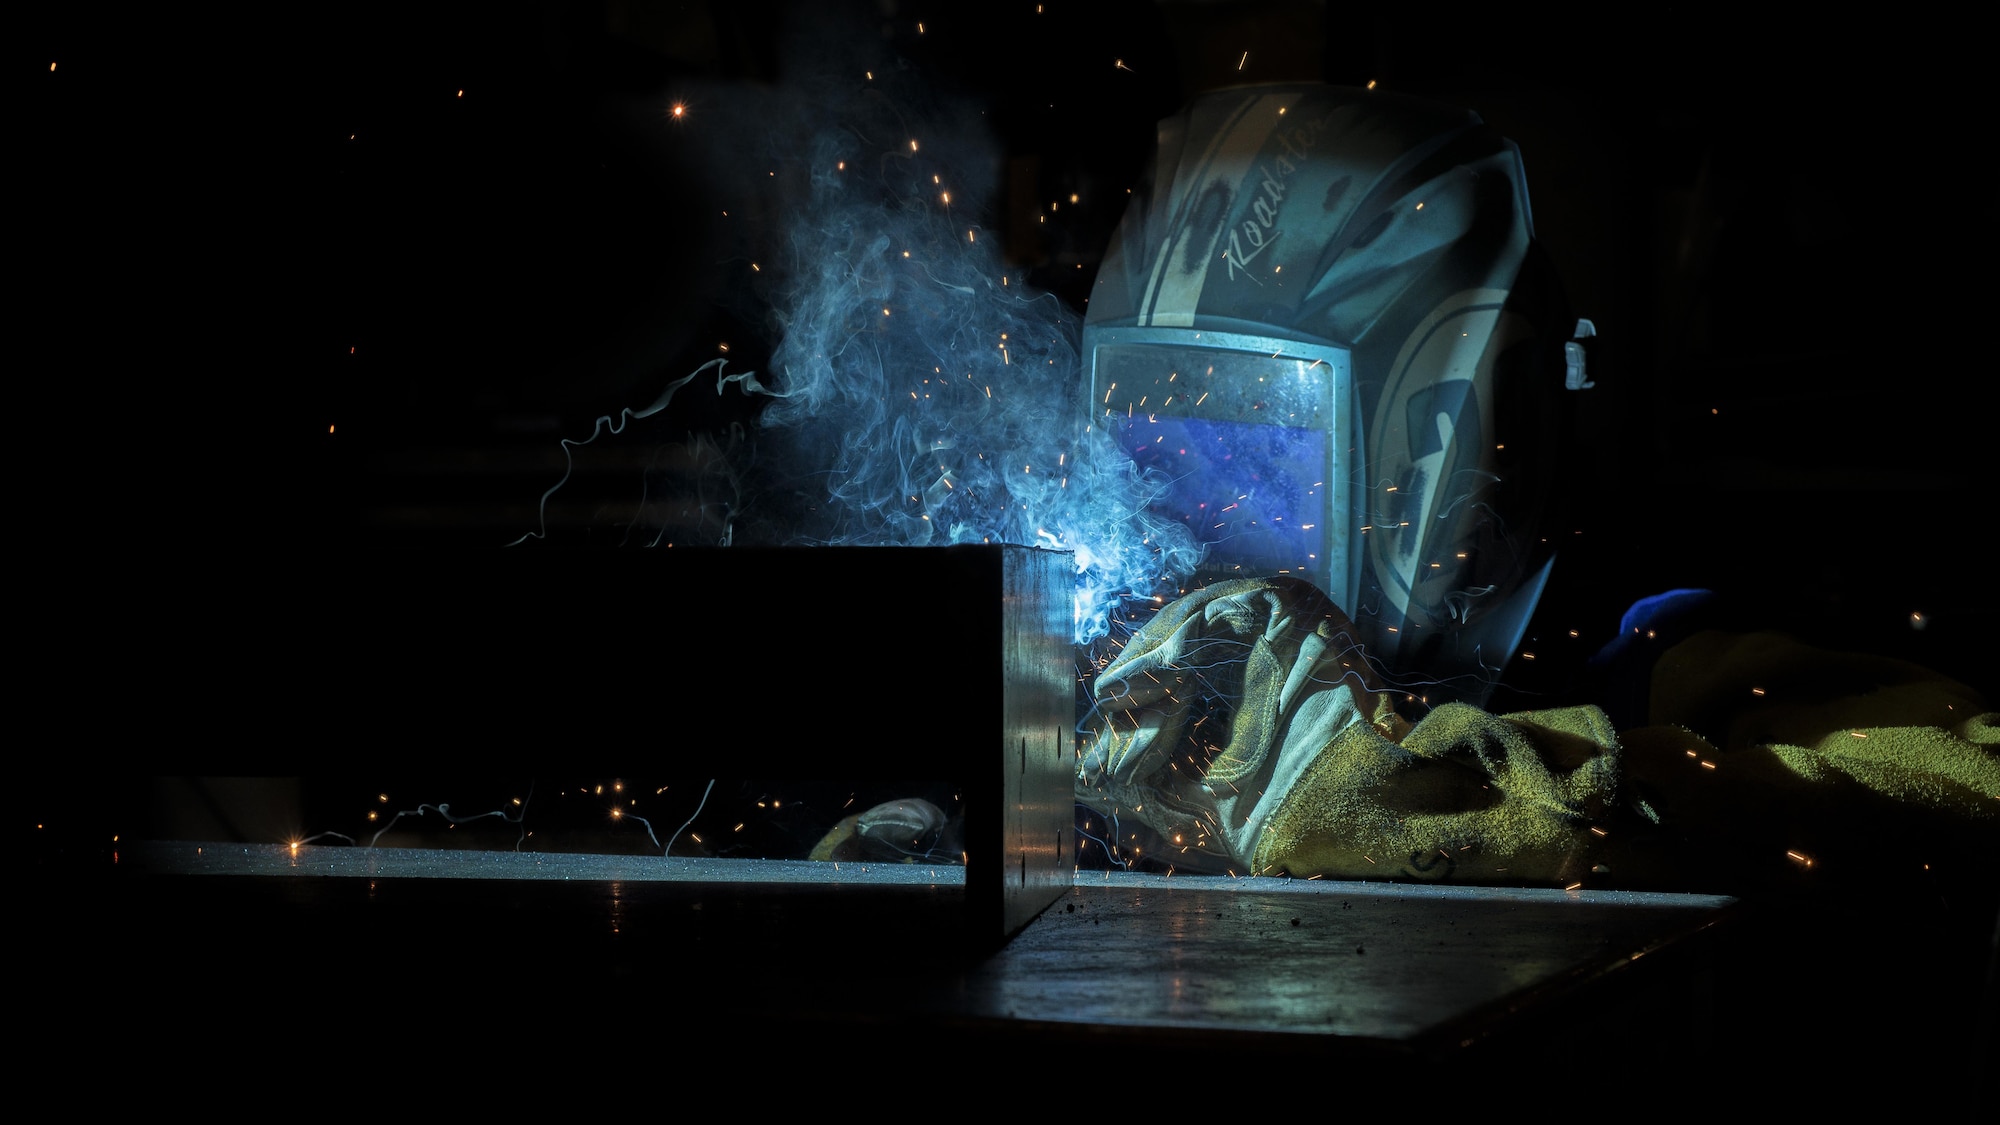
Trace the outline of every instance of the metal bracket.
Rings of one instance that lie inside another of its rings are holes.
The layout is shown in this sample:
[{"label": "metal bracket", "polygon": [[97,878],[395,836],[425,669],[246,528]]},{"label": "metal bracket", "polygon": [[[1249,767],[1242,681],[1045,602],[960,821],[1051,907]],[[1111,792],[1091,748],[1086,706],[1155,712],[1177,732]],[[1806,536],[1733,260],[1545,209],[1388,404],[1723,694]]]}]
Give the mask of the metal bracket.
[{"label": "metal bracket", "polygon": [[1573,391],[1593,388],[1596,384],[1587,378],[1585,349],[1579,341],[1597,335],[1592,321],[1580,318],[1577,322],[1572,340],[1564,344],[1565,366],[1565,388]]}]

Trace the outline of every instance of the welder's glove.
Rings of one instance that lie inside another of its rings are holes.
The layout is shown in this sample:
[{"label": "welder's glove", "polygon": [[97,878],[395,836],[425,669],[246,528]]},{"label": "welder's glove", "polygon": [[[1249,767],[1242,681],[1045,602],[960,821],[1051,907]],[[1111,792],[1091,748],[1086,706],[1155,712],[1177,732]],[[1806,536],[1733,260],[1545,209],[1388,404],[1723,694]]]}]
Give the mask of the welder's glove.
[{"label": "welder's glove", "polygon": [[1594,707],[1501,717],[1466,706],[1443,706],[1412,726],[1397,713],[1391,696],[1366,662],[1351,622],[1323,593],[1304,581],[1280,577],[1219,583],[1172,602],[1134,636],[1096,681],[1089,744],[1078,769],[1077,800],[1113,818],[1135,818],[1158,832],[1166,863],[1195,870],[1304,876],[1566,880],[1588,867],[1597,837],[1589,830],[1616,794],[1617,745],[1609,720]]},{"label": "welder's glove", "polygon": [[1389,877],[1721,890],[1934,868],[2000,847],[2000,719],[1973,690],[1911,664],[1812,649],[1776,635],[1699,633],[1672,648],[1653,671],[1651,726],[1618,733],[1604,710],[1590,704],[1502,716],[1451,703],[1407,724],[1363,658],[1351,624],[1321,592],[1298,580],[1276,578],[1219,583],[1166,606],[1099,676],[1075,796],[1109,818],[1132,818],[1157,831],[1165,862],[1193,870],[1349,878]]},{"label": "welder's glove", "polygon": [[807,858],[818,861],[861,861],[945,864],[962,864],[963,827],[953,823],[943,810],[928,800],[912,797],[880,803],[860,813],[843,818],[821,839]]},{"label": "welder's glove", "polygon": [[1091,739],[1078,771],[1077,798],[1109,816],[1133,817],[1157,831],[1185,867],[1245,870],[1263,824],[1299,775],[1334,735],[1352,724],[1382,722],[1394,734],[1401,723],[1361,653],[1350,622],[1322,592],[1300,580],[1275,578],[1221,582],[1169,604],[1135,635],[1095,680]]}]

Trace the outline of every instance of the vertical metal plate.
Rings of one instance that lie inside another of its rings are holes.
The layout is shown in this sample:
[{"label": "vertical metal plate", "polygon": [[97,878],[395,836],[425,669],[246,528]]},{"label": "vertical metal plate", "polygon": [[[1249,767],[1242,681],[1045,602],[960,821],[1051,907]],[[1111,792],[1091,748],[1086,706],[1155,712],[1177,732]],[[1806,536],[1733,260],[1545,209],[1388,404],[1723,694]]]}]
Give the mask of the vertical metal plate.
[{"label": "vertical metal plate", "polygon": [[1075,859],[1073,779],[1075,718],[1073,624],[1075,588],[1074,558],[1070,553],[1007,547],[1003,556],[1003,764],[1007,816],[1002,851],[1003,938],[1019,931],[1073,883]]}]

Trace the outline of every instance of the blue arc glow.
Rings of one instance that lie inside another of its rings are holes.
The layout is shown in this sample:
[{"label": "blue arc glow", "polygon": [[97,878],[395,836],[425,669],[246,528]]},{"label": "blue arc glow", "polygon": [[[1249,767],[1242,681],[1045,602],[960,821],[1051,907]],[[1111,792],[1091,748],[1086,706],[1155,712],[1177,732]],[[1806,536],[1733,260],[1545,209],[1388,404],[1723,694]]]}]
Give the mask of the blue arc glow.
[{"label": "blue arc glow", "polygon": [[[781,94],[784,110],[760,113],[771,171],[763,214],[784,216],[770,227],[773,255],[755,268],[770,293],[773,345],[767,372],[718,375],[718,393],[729,385],[765,400],[752,440],[737,444],[752,489],[789,500],[731,520],[722,542],[884,546],[1002,543],[1073,550],[1079,571],[1074,637],[1082,645],[1106,635],[1119,600],[1175,589],[1192,573],[1202,551],[1185,525],[1149,510],[1168,488],[1164,475],[1138,467],[1113,434],[1090,419],[1079,356],[1081,318],[1056,295],[1033,290],[1000,250],[1005,237],[982,222],[1002,165],[975,109],[947,104],[903,75],[876,80],[847,75]],[[679,380],[639,418],[658,411],[694,374]],[[591,437],[623,424],[601,418]]]}]

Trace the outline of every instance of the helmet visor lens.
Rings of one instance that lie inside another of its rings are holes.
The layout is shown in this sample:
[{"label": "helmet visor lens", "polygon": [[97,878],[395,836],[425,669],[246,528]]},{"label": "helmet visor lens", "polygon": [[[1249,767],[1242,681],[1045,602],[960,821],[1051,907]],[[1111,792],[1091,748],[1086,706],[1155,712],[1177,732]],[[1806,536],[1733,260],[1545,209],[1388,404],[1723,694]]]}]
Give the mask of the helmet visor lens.
[{"label": "helmet visor lens", "polygon": [[1349,353],[1337,347],[1224,333],[1125,329],[1091,349],[1093,412],[1142,470],[1162,481],[1165,490],[1152,506],[1156,514],[1184,522],[1208,549],[1199,577],[1205,580],[1290,574],[1313,582],[1337,600],[1353,597],[1351,464],[1359,446]]}]

